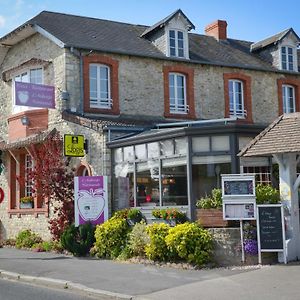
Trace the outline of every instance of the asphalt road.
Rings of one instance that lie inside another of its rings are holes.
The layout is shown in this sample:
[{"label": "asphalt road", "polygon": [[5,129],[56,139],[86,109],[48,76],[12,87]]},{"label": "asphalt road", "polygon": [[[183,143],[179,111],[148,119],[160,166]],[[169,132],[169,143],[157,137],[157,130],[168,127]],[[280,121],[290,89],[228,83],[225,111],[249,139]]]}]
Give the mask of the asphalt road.
[{"label": "asphalt road", "polygon": [[81,300],[108,299],[106,298],[100,298],[90,297],[83,295],[79,295],[67,290],[58,290],[50,288],[41,287],[24,283],[8,280],[4,280],[0,279],[0,300],[42,300],[40,299],[47,300]]}]

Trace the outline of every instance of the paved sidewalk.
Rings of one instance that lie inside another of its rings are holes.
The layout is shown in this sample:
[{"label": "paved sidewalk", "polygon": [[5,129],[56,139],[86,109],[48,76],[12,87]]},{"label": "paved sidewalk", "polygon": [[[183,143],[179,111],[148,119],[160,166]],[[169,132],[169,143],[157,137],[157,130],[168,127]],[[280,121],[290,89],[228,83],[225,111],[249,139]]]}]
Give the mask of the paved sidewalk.
[{"label": "paved sidewalk", "polygon": [[25,281],[37,284],[61,288],[68,288],[95,295],[101,295],[101,300],[105,296],[109,299],[170,299],[174,300],[179,299],[204,299],[208,300],[213,299],[231,300],[236,299],[270,299],[274,300],[285,299],[299,299],[300,286],[296,278],[300,278],[300,268],[298,264],[266,266],[259,268],[241,268],[202,270],[184,270],[165,267],[146,266],[139,264],[132,264],[86,258],[75,258],[71,256],[49,253],[39,253],[2,247],[0,251],[0,277]]}]

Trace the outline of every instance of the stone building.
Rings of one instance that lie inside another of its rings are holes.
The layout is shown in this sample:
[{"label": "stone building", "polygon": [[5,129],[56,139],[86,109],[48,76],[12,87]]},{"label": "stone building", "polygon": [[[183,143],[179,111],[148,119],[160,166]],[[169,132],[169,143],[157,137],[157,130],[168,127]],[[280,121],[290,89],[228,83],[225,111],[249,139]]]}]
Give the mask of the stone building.
[{"label": "stone building", "polygon": [[[35,199],[33,209],[21,209],[19,198],[31,194],[27,184],[16,181],[16,176],[26,173],[26,168],[31,168],[32,161],[28,145],[42,143],[54,127],[62,134],[68,133],[83,134],[88,141],[88,150],[84,158],[71,160],[77,175],[109,175],[110,211],[130,205],[140,207],[146,212],[157,206],[176,206],[186,210],[193,217],[195,201],[220,184],[220,173],[255,172],[262,181],[270,181],[272,161],[262,158],[239,160],[236,155],[245,144],[279,115],[300,110],[300,84],[298,50],[299,38],[291,28],[257,43],[232,39],[227,36],[227,21],[219,20],[205,27],[205,35],[193,33],[194,25],[180,9],[152,26],[137,25],[44,11],[0,39],[0,115],[0,146],[4,170],[0,176],[0,186],[4,193],[4,199],[0,206],[0,218],[4,238],[13,237],[22,228],[30,228],[48,238],[49,204]],[[23,82],[53,86],[55,91],[55,108],[44,108],[17,105],[15,97],[16,82]],[[129,184],[129,193],[124,197],[120,182]]]}]

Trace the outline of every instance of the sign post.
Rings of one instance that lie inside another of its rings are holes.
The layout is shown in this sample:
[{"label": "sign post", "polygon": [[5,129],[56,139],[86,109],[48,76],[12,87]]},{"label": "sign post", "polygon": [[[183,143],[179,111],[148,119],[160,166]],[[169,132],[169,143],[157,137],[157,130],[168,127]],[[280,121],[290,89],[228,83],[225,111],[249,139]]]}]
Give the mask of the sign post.
[{"label": "sign post", "polygon": [[245,260],[244,244],[243,225],[243,220],[256,220],[256,207],[255,184],[255,176],[252,174],[227,174],[222,176],[222,189],[223,211],[223,220],[240,220],[240,230],[242,250],[242,262],[246,261]]},{"label": "sign post", "polygon": [[85,176],[81,177],[74,177],[74,187],[75,227],[89,222],[94,225],[102,223],[108,219],[108,195],[107,180],[107,176]]},{"label": "sign post", "polygon": [[261,256],[261,252],[283,252],[284,262],[286,265],[287,261],[287,255],[285,239],[285,234],[283,212],[283,206],[280,204],[270,204],[266,205],[257,205],[257,224],[258,228],[257,233],[258,239],[258,243],[259,265],[262,261]]}]

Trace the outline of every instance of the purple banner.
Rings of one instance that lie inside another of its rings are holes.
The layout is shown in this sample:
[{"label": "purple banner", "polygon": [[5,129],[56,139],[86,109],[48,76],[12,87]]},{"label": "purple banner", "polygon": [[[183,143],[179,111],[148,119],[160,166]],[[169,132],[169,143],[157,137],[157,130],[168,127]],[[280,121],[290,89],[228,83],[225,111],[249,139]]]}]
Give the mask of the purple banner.
[{"label": "purple banner", "polygon": [[108,215],[107,198],[107,181],[105,176],[86,176],[82,177],[74,177],[75,199],[75,225],[77,226],[89,222],[95,225],[103,223],[107,219]]},{"label": "purple banner", "polygon": [[55,95],[54,86],[43,85],[41,84],[36,84],[21,82],[15,82],[15,104],[17,105],[33,107],[48,108],[55,108]]}]

